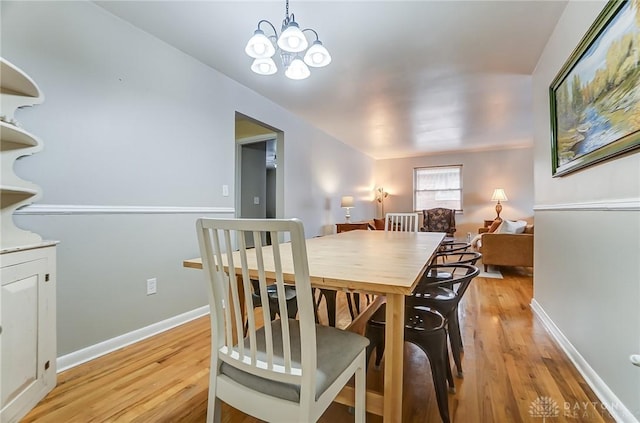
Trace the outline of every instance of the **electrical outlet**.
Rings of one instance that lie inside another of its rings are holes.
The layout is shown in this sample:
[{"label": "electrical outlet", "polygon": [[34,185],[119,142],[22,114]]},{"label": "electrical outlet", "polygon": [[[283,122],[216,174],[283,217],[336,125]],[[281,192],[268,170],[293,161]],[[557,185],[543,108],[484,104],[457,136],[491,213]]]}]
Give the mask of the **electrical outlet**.
[{"label": "electrical outlet", "polygon": [[254,198],[254,205],[259,205],[260,203],[260,197],[256,196]]},{"label": "electrical outlet", "polygon": [[150,278],[152,279],[147,279],[147,295],[149,295],[156,294],[157,290],[157,279],[155,278]]},{"label": "electrical outlet", "polygon": [[229,186],[227,185],[222,185],[222,195],[225,197],[229,196]]}]

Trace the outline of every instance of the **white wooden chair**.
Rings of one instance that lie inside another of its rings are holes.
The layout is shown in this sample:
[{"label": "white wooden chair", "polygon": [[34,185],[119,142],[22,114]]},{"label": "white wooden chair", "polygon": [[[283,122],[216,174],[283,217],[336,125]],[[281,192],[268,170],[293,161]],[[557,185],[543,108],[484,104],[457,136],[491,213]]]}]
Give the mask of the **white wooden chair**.
[{"label": "white wooden chair", "polygon": [[[204,271],[209,289],[212,340],[207,422],[219,422],[221,417],[220,401],[259,419],[274,422],[316,422],[322,414],[355,373],[355,422],[365,422],[365,349],[369,341],[360,335],[330,327],[316,325],[303,226],[299,220],[255,219],[212,219],[202,218],[197,221],[197,230]],[[287,283],[295,285],[298,304],[298,320],[282,319],[270,320],[270,315],[267,285],[276,282],[279,299],[280,316],[287,316],[283,266],[287,271]],[[246,304],[252,304],[250,278],[259,279],[260,293],[262,298],[264,326],[258,329],[253,312],[247,313],[248,330],[243,342],[236,342],[234,335],[242,332],[243,320],[240,303],[242,295]],[[264,232],[270,232],[273,245],[269,247],[261,246]],[[255,248],[246,248],[245,233],[253,238]],[[291,239],[291,243],[279,243],[280,235]],[[233,254],[224,254],[237,249]]]},{"label": "white wooden chair", "polygon": [[387,213],[385,220],[385,231],[392,231],[415,232],[419,231],[419,213]]}]

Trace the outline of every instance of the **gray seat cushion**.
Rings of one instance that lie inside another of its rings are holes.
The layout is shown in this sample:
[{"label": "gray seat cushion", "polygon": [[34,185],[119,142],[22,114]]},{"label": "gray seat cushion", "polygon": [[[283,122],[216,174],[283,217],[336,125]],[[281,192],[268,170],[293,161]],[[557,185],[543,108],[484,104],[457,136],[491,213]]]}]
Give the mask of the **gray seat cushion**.
[{"label": "gray seat cushion", "polygon": [[[317,360],[316,383],[316,400],[336,379],[342,372],[369,343],[368,339],[357,334],[332,327],[316,325]],[[300,401],[300,385],[277,382],[253,375],[238,369],[224,362],[221,366],[221,373],[241,384],[265,394],[296,402]],[[291,349],[292,361],[296,366],[300,366],[300,329],[298,320],[289,319],[289,325],[291,336]],[[274,341],[274,363],[283,365],[281,320],[271,321],[272,334]],[[258,359],[266,359],[264,335],[264,328],[257,330]],[[249,339],[245,338],[245,347],[249,347]]]}]

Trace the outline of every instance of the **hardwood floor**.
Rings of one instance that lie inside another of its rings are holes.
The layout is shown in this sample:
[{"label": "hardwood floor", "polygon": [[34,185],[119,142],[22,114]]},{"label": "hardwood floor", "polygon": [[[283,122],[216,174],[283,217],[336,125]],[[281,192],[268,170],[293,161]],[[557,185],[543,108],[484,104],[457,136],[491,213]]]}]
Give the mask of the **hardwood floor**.
[{"label": "hardwood floor", "polygon": [[[600,406],[597,398],[533,315],[529,307],[532,295],[532,276],[522,271],[503,269],[504,279],[475,278],[460,308],[465,352],[463,360],[464,379],[456,379],[457,393],[448,395],[452,422],[543,422],[544,415],[554,422],[611,422],[615,421]],[[79,366],[58,375],[58,386],[22,421],[36,422],[205,422],[208,385],[209,320],[207,316]],[[440,422],[427,359],[422,352],[411,344],[405,344],[404,392],[403,409],[404,422]],[[353,422],[353,417],[343,405],[333,404],[322,417],[321,422]],[[223,411],[223,422],[252,423],[259,421],[226,406]],[[368,372],[368,387],[381,390],[383,371],[371,367]],[[345,327],[350,321],[343,300],[339,305],[338,327]],[[381,422],[381,417],[368,415],[368,422]]]}]

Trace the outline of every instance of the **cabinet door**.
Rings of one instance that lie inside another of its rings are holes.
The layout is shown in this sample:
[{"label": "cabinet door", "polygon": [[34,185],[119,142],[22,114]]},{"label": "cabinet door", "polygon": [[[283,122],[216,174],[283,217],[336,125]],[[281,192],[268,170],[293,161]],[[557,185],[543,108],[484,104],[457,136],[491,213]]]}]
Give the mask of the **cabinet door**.
[{"label": "cabinet door", "polygon": [[0,396],[3,422],[12,421],[14,417],[31,408],[34,398],[36,402],[41,398],[44,382],[41,376],[51,363],[45,362],[41,340],[42,320],[46,315],[46,301],[42,298],[46,291],[44,286],[46,282],[47,260],[43,258],[1,268],[0,280],[3,282],[0,290],[0,321],[2,329],[0,336],[0,367],[1,371]]}]

